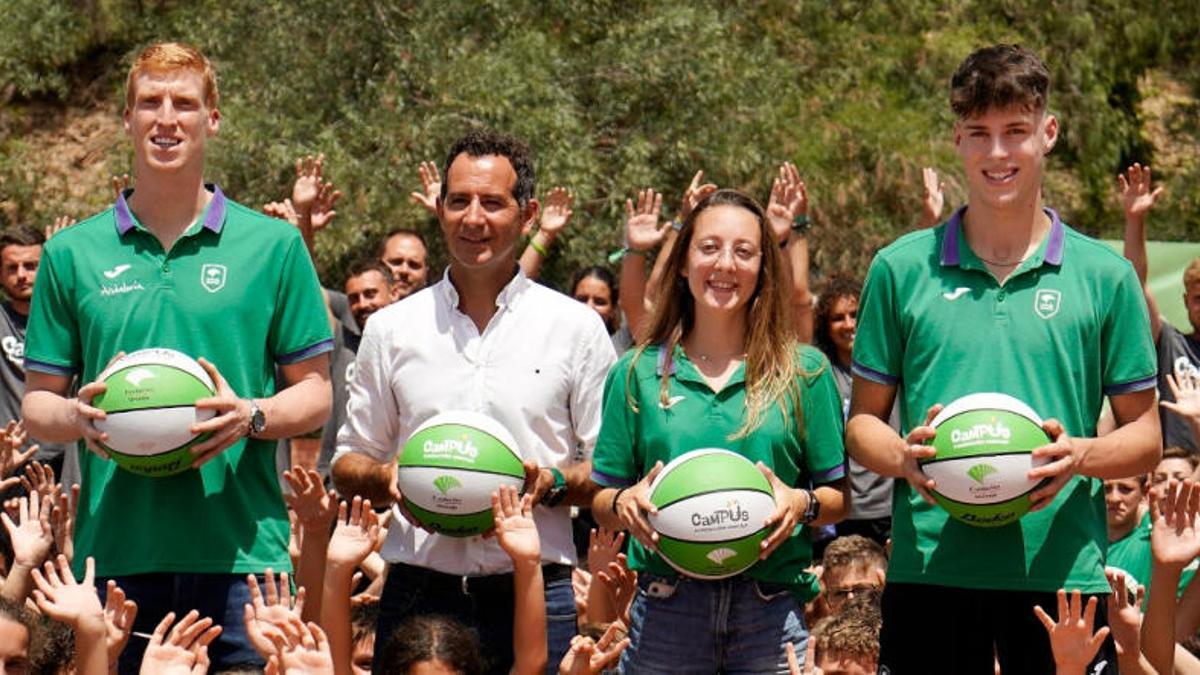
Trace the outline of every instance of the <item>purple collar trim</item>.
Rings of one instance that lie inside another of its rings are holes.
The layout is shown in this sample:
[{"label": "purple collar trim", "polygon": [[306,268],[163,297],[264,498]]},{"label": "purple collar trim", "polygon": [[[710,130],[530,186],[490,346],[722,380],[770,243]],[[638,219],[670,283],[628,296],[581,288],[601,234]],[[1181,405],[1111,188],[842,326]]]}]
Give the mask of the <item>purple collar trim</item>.
[{"label": "purple collar trim", "polygon": [[[221,233],[226,213],[226,199],[219,187],[214,184],[205,184],[205,188],[214,194],[204,217],[203,227],[215,233]],[[133,192],[133,188],[123,191],[118,197],[115,205],[116,225],[117,232],[122,236],[135,227],[135,220],[128,206],[127,199]]]},{"label": "purple collar trim", "polygon": [[[941,254],[941,265],[946,266],[957,266],[961,264],[960,245],[960,238],[962,219],[967,207],[963,206],[958,209],[947,222],[944,235]],[[1044,255],[1044,262],[1056,265],[1061,265],[1063,257],[1065,238],[1065,227],[1056,211],[1048,207],[1043,207],[1044,211],[1051,220],[1051,227],[1049,233]]]}]

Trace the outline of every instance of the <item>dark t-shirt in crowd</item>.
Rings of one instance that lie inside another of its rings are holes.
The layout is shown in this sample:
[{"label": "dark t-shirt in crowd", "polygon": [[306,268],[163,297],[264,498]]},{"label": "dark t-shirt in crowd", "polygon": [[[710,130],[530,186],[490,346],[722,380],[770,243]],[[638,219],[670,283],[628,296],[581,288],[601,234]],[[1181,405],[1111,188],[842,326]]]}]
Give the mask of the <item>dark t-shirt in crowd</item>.
[{"label": "dark t-shirt in crowd", "polygon": [[[24,358],[27,317],[19,314],[9,302],[0,304],[0,347],[3,352],[0,368],[0,428],[9,421],[21,419],[21,402],[25,389],[25,379]],[[38,443],[40,449],[34,458],[40,461],[46,461],[62,456],[68,446],[63,444],[45,443],[32,439],[30,443]]]},{"label": "dark t-shirt in crowd", "polygon": [[[1195,337],[1184,334],[1164,320],[1157,346],[1158,370],[1158,392],[1161,400],[1174,401],[1165,375],[1173,373],[1177,378],[1185,374],[1200,378],[1200,343]],[[1187,449],[1192,453],[1200,452],[1200,446],[1184,418],[1161,407],[1159,411],[1163,435],[1164,447],[1179,446]]]},{"label": "dark t-shirt in crowd", "polygon": [[[892,491],[894,479],[883,477],[865,468],[847,454],[848,473],[850,477],[852,498],[850,514],[846,517],[851,520],[865,520],[889,517],[892,511]],[[842,400],[844,418],[848,417],[851,396],[852,376],[849,368],[831,359],[832,368],[836,385]],[[898,404],[894,403],[888,423],[894,429],[899,430]]]}]

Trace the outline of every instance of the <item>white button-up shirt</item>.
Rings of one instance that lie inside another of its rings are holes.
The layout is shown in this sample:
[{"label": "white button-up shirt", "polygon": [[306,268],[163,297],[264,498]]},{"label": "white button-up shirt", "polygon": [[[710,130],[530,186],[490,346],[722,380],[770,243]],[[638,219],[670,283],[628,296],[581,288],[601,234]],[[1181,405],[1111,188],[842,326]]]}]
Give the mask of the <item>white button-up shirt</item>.
[{"label": "white button-up shirt", "polygon": [[[584,304],[535,283],[519,271],[497,298],[497,311],[481,335],[473,321],[458,309],[459,297],[447,273],[440,282],[374,313],[365,327],[350,385],[346,419],[338,434],[334,465],[344,453],[359,453],[381,462],[395,462],[404,442],[419,425],[437,413],[452,410],[474,410],[494,418],[514,435],[522,457],[549,468],[590,460],[600,422],[604,378],[617,357],[599,316]],[[430,568],[443,573],[470,576],[511,572],[511,560],[493,539],[448,537],[429,533],[415,527],[396,512],[381,552],[385,560]],[[543,562],[573,564],[576,560],[568,507],[537,507],[534,514],[540,536]]]}]

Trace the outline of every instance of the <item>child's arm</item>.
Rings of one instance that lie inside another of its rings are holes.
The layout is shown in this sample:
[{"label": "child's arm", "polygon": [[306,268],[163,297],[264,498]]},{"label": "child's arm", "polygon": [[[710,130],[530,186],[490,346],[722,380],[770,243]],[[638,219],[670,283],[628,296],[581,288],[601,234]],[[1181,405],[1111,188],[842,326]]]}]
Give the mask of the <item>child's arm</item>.
[{"label": "child's arm", "polygon": [[532,517],[532,500],[529,494],[520,499],[515,488],[502,486],[492,497],[495,531],[498,543],[513,560],[514,574],[514,621],[513,640],[514,664],[511,672],[515,675],[536,675],[544,672],[548,653],[546,626],[545,592],[540,555],[540,542],[535,522]]},{"label": "child's arm", "polygon": [[[285,495],[285,501],[296,514],[300,527],[300,556],[296,571],[296,581],[299,586],[315,589],[323,582],[327,548],[330,536],[330,527],[337,508],[337,500],[333,491],[326,491],[317,471],[296,467],[283,474],[291,489],[291,495]],[[319,619],[321,612],[322,593],[313,593],[304,608],[303,621],[313,621]]]},{"label": "child's arm", "polygon": [[47,616],[71,627],[75,633],[76,671],[79,675],[106,675],[108,671],[108,653],[106,639],[108,630],[103,609],[94,585],[94,561],[90,556],[86,561],[86,574],[82,581],[76,582],[65,557],[60,555],[57,560],[57,567],[47,562],[44,573],[36,569],[32,570],[32,578],[37,587],[34,594],[37,605]]},{"label": "child's arm", "polygon": [[1171,673],[1174,669],[1175,641],[1174,636],[1176,593],[1182,569],[1200,554],[1200,534],[1197,530],[1197,513],[1200,508],[1200,487],[1189,480],[1182,483],[1170,482],[1165,496],[1161,501],[1151,494],[1151,515],[1152,519],[1151,546],[1153,561],[1148,605],[1141,631],[1142,650],[1158,673]]},{"label": "child's arm", "polygon": [[374,548],[379,531],[378,518],[371,509],[370,502],[355,496],[350,505],[343,501],[339,505],[336,527],[329,541],[324,581],[321,623],[327,635],[336,675],[350,675],[352,647],[350,625],[352,580],[358,566]]}]

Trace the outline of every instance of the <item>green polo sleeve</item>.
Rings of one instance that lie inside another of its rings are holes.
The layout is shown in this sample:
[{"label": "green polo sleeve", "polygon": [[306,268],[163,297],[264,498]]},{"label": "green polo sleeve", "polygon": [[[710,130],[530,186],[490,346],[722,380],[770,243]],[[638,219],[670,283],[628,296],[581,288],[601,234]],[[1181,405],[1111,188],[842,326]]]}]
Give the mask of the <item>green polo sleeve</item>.
[{"label": "green polo sleeve", "polygon": [[288,242],[282,267],[280,285],[268,340],[275,361],[282,365],[296,363],[333,349],[333,344],[331,331],[318,278],[315,269],[299,234],[293,231]]},{"label": "green polo sleeve", "polygon": [[78,372],[81,364],[81,349],[77,319],[77,311],[70,299],[72,293],[62,277],[69,274],[70,266],[63,264],[61,248],[48,246],[40,259],[27,330],[25,352],[25,367],[30,370],[56,375],[72,376]]},{"label": "green polo sleeve", "polygon": [[890,267],[885,259],[877,255],[869,269],[860,299],[852,359],[852,370],[855,375],[886,385],[896,386],[899,382],[903,350],[896,300],[896,281]]},{"label": "green polo sleeve", "polygon": [[[635,458],[636,415],[627,397],[630,382],[635,375],[633,358],[638,350],[628,351],[609,371],[604,386],[601,424],[593,455],[592,481],[604,487],[624,487],[638,482],[642,472]],[[651,358],[647,352],[640,358]]]},{"label": "green polo sleeve", "polygon": [[805,372],[802,401],[803,409],[805,460],[807,473],[811,476],[814,484],[825,484],[841,479],[845,474],[845,458],[842,401],[837,389],[830,364],[824,355],[814,348],[805,346],[803,362]]},{"label": "green polo sleeve", "polygon": [[1117,285],[1107,301],[1101,329],[1101,355],[1103,366],[1102,381],[1104,393],[1110,396],[1139,391],[1155,387],[1157,379],[1156,353],[1152,341],[1148,315],[1141,287],[1131,266],[1126,261],[1121,261],[1124,265]]}]

